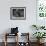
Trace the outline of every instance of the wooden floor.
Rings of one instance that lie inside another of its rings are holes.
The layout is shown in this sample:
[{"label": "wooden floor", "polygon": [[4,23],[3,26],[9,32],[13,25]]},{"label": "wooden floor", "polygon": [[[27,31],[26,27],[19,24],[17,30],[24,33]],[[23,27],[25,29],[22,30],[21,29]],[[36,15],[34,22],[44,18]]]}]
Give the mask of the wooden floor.
[{"label": "wooden floor", "polygon": [[[8,46],[15,46],[15,41],[14,43],[10,42],[9,44],[8,42]],[[29,43],[32,45],[29,46],[37,46],[37,43],[31,42],[33,43]],[[4,45],[3,41],[2,44],[0,41],[0,46],[4,46]],[[45,42],[44,45],[41,46],[46,46],[46,44]],[[25,45],[24,44],[24,46],[25,46]]]}]

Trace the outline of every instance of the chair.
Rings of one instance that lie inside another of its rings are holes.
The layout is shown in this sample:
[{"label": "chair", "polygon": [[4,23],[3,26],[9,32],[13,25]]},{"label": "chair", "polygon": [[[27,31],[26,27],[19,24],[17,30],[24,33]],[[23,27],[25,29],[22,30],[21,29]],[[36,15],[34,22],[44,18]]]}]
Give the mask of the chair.
[{"label": "chair", "polygon": [[[21,33],[21,36],[22,38],[20,39],[21,40],[21,39],[24,40],[24,41],[19,42],[19,46],[30,46],[30,42],[29,42],[29,33]],[[25,39],[25,40],[24,40]]]}]

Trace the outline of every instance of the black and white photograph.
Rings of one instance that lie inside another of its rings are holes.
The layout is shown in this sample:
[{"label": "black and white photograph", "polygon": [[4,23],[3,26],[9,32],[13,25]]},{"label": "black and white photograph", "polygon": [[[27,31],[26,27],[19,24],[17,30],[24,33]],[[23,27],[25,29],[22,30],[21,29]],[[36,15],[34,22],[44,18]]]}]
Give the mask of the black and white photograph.
[{"label": "black and white photograph", "polygon": [[13,20],[25,20],[26,18],[26,8],[24,7],[11,7],[10,10],[10,19]]}]

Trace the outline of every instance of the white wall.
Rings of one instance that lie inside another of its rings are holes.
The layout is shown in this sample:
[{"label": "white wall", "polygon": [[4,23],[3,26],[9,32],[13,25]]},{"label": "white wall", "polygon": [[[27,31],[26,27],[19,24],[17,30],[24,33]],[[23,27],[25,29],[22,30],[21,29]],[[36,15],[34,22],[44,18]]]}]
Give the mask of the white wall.
[{"label": "white wall", "polygon": [[[31,36],[32,35],[32,31],[33,32],[30,26],[33,24],[36,24],[36,0],[0,0],[0,34],[5,33],[3,32],[8,32],[10,30],[6,31],[6,29],[13,27],[17,27],[15,26],[19,27],[19,31],[22,32],[30,32]],[[26,20],[10,20],[10,7],[26,7]]]}]

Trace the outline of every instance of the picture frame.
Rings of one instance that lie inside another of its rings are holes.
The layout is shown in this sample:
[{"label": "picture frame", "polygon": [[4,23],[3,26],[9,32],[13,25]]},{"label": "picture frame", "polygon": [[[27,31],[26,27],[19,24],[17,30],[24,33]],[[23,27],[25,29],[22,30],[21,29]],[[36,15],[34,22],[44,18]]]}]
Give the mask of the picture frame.
[{"label": "picture frame", "polygon": [[26,18],[26,7],[11,7],[10,10],[10,19],[13,20],[25,20]]}]

